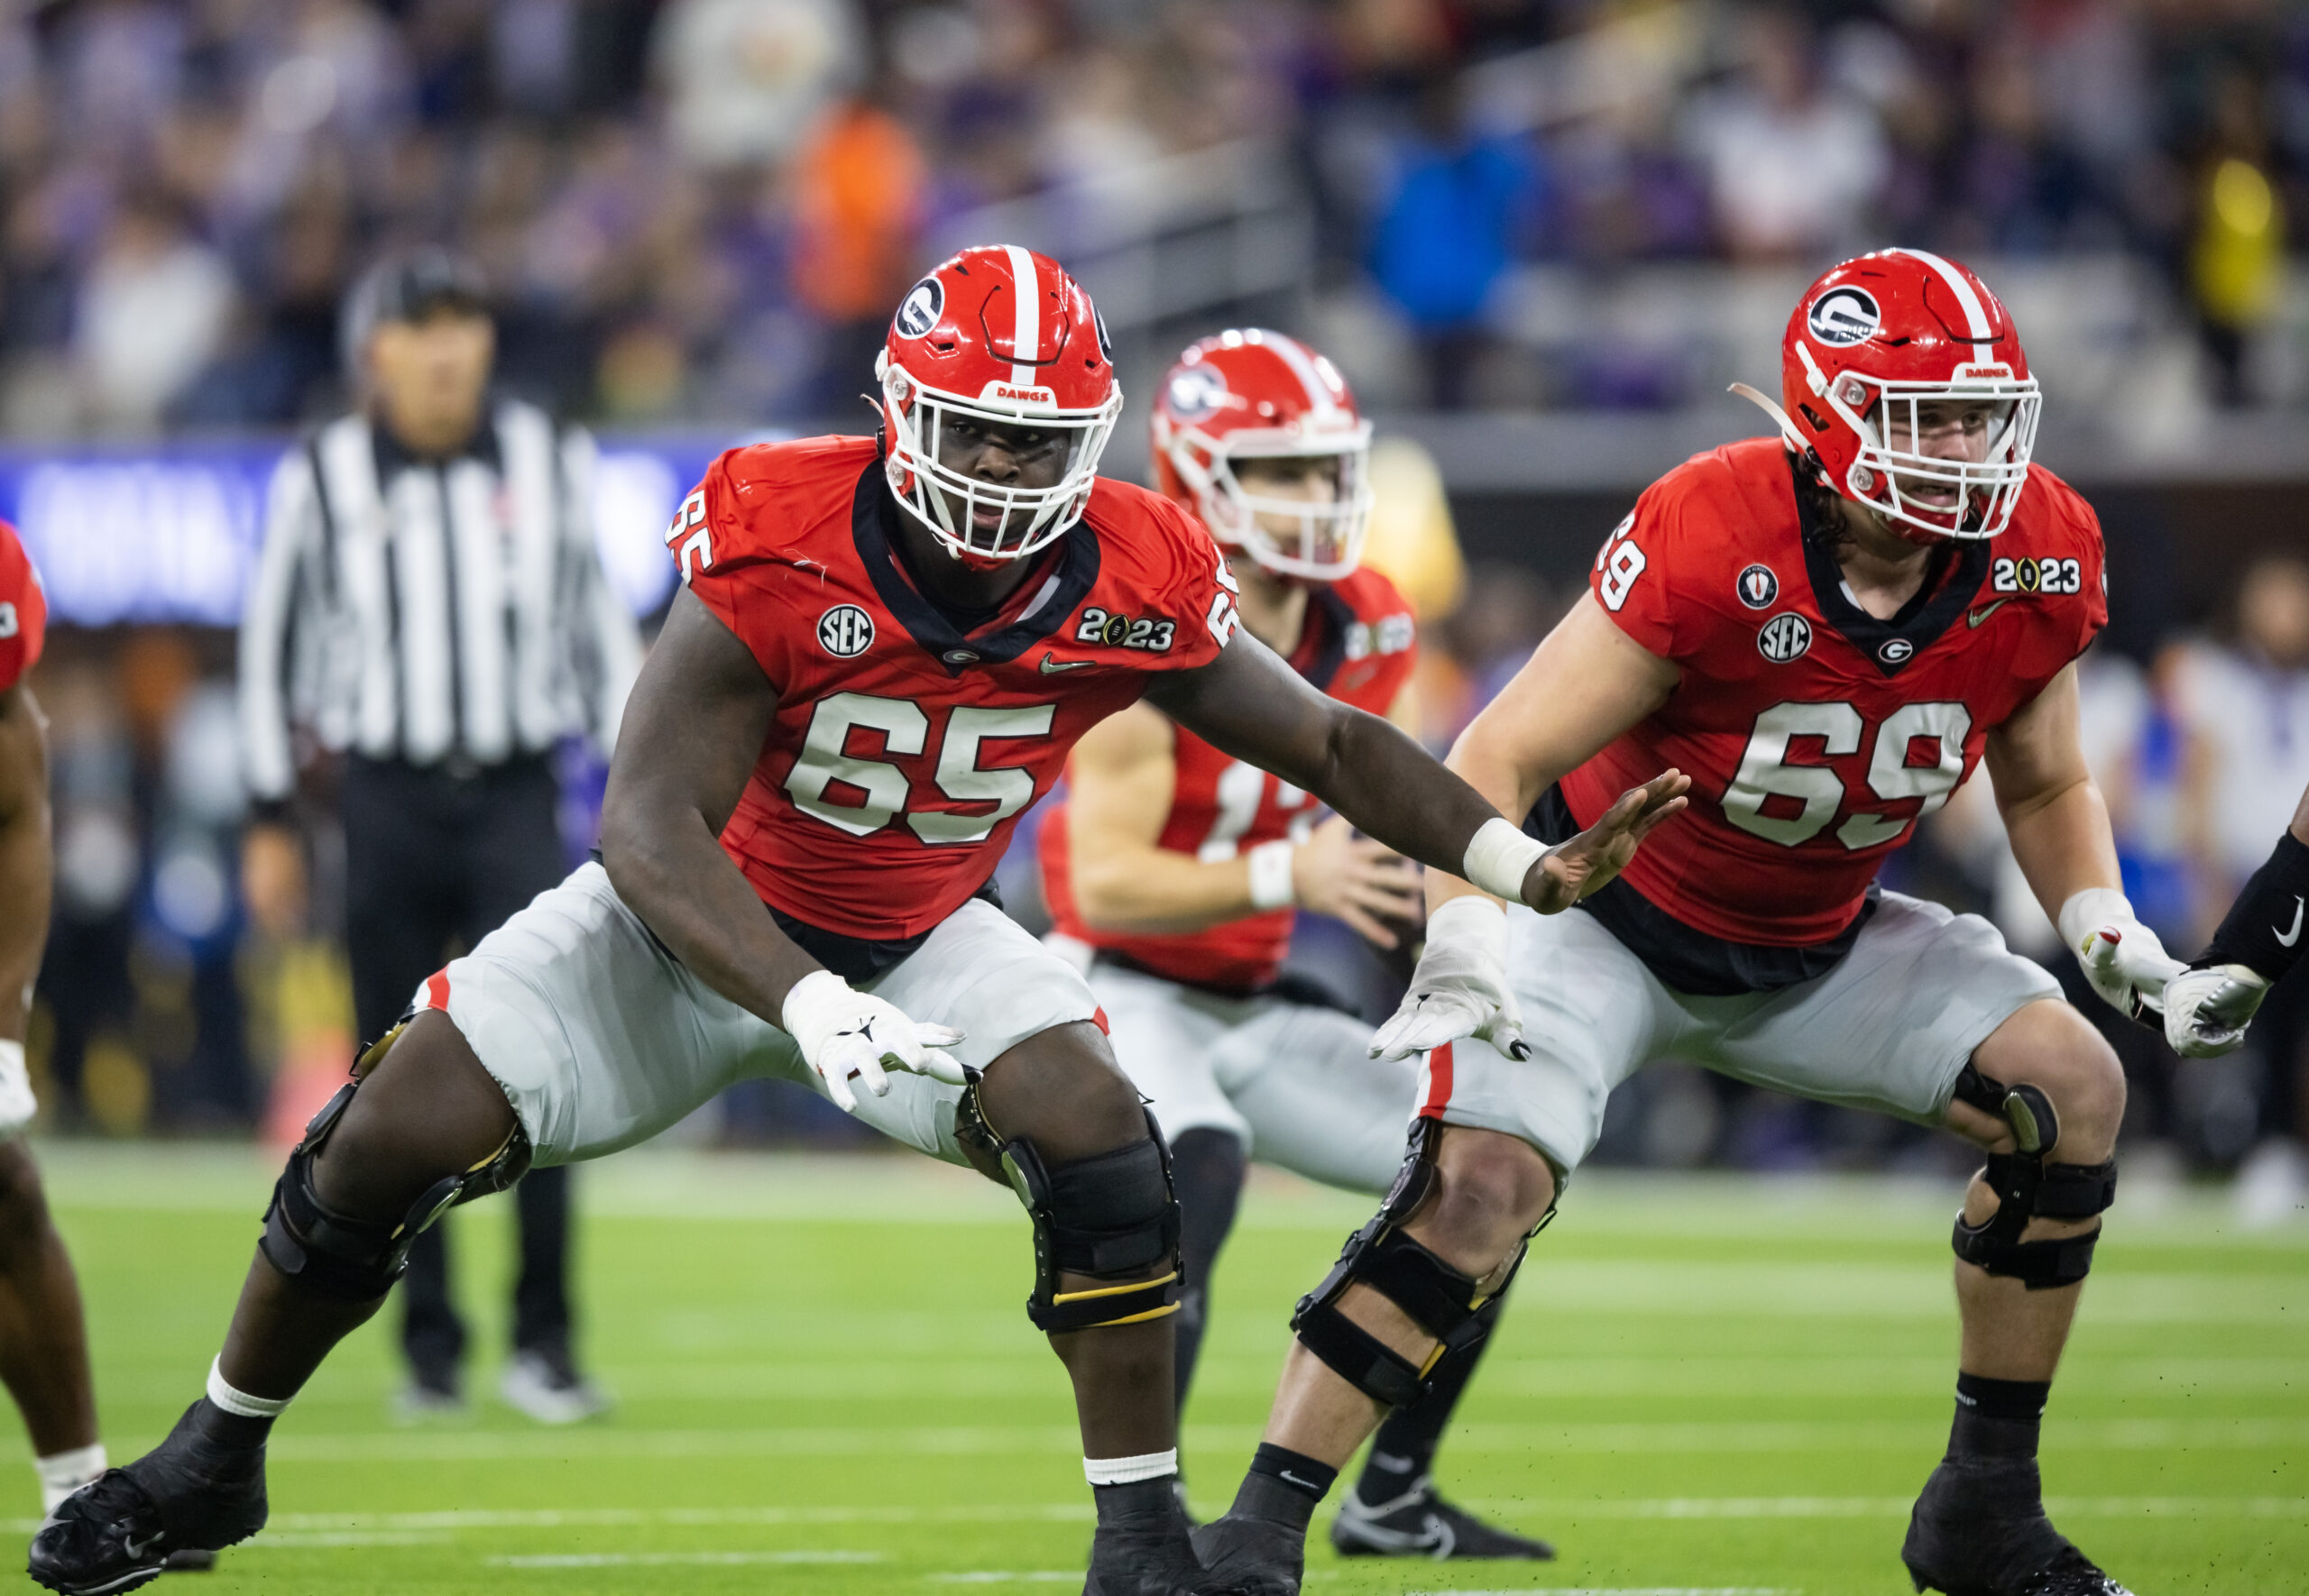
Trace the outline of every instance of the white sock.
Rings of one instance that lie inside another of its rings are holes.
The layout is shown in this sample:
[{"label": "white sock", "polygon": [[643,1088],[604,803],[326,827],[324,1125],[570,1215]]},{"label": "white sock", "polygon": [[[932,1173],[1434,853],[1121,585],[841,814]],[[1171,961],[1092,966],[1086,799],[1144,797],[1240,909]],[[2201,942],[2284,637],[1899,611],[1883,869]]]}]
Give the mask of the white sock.
[{"label": "white sock", "polygon": [[291,1399],[264,1399],[241,1392],[225,1381],[221,1373],[221,1358],[213,1361],[206,1392],[212,1404],[226,1413],[247,1418],[275,1418],[290,1405]]},{"label": "white sock", "polygon": [[34,1465],[41,1488],[43,1516],[50,1515],[69,1496],[103,1473],[108,1465],[105,1446],[99,1442],[82,1448],[35,1458]]},{"label": "white sock", "polygon": [[1092,1486],[1126,1484],[1176,1474],[1178,1471],[1177,1450],[1173,1448],[1158,1453],[1123,1457],[1100,1459],[1084,1458],[1084,1472],[1089,1481]]}]

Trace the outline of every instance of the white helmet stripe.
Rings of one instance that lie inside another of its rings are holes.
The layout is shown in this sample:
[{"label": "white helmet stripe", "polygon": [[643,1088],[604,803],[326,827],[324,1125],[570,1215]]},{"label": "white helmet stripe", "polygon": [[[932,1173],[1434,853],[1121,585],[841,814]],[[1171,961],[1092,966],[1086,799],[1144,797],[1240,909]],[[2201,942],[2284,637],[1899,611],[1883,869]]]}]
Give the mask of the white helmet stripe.
[{"label": "white helmet stripe", "polygon": [[1292,371],[1302,386],[1311,407],[1319,420],[1328,423],[1338,410],[1328,386],[1321,380],[1314,367],[1308,350],[1296,340],[1286,335],[1269,333],[1261,337],[1262,345],[1273,351]]},{"label": "white helmet stripe", "polygon": [[1039,348],[1039,280],[1031,252],[1020,245],[1005,245],[1014,277],[1017,307],[1014,335],[1014,362],[1011,373],[1011,383],[1024,388],[1040,385],[1033,360]]},{"label": "white helmet stripe", "polygon": [[1945,258],[1922,250],[1901,248],[1889,252],[1905,253],[1924,262],[1934,270],[1950,288],[1964,308],[1968,320],[1972,339],[1984,342],[1993,339],[1995,333],[1980,298],[1964,275]]}]

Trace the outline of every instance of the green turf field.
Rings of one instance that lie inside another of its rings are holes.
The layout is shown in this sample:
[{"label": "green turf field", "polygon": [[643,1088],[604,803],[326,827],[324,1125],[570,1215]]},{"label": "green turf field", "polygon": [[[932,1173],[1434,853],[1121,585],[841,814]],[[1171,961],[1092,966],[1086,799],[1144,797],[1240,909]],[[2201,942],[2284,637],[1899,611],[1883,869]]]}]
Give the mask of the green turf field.
[{"label": "green turf field", "polygon": [[[763,1591],[920,1596],[991,1586],[1078,1587],[1090,1515],[1062,1374],[1019,1311],[1029,1281],[1022,1216],[1005,1192],[917,1159],[723,1159],[640,1152],[581,1171],[583,1332],[593,1365],[620,1398],[613,1418],[576,1431],[541,1431],[493,1402],[511,1215],[486,1205],[455,1219],[460,1282],[483,1335],[474,1417],[457,1426],[396,1429],[385,1414],[393,1372],[381,1321],[348,1344],[284,1420],[273,1444],[271,1527],[210,1577],[171,1575],[160,1591],[562,1593]],[[1561,1546],[1556,1564],[1344,1564],[1319,1548],[1310,1579],[1317,1591],[1898,1592],[1909,1588],[1895,1558],[1909,1502],[1946,1440],[1955,1330],[1945,1235],[1955,1191],[1880,1183],[1633,1179],[1583,1176],[1536,1252],[1439,1472],[1449,1490]],[[2142,1596],[2309,1591],[2309,1225],[2249,1235],[2228,1229],[2219,1197],[2141,1188],[2119,1205],[2047,1425],[2047,1491],[2064,1527]],[[199,1390],[252,1244],[273,1161],[237,1151],[54,1147],[42,1159],[88,1294],[106,1439],[119,1460],[143,1451]],[[1216,1286],[1217,1315],[1184,1442],[1199,1508],[1218,1509],[1257,1438],[1295,1295],[1313,1281],[1366,1204],[1279,1179],[1256,1186]],[[0,1511],[23,1536],[35,1503],[29,1468],[0,1475]]]}]

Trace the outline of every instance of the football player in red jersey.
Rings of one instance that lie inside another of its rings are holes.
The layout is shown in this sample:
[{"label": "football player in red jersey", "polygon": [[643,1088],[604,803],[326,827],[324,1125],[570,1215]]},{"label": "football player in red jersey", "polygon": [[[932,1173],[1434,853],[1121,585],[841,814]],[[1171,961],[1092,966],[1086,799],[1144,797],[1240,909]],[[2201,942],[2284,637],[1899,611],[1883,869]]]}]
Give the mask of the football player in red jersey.
[{"label": "football player in red jersey", "polygon": [[[1143,702],[1103,720],[1078,742],[1067,766],[1067,802],[1043,818],[1042,875],[1059,940],[1090,959],[1087,979],[1109,1021],[1115,1056],[1147,1100],[1170,1145],[1181,1212],[1183,1283],[1178,1323],[1177,1394],[1182,1411],[1208,1316],[1210,1273],[1231,1225],[1250,1156],[1334,1185],[1384,1193],[1400,1168],[1417,1082],[1412,1064],[1369,1058],[1370,1027],[1282,972],[1298,906],[1339,917],[1382,947],[1421,909],[1413,868],[1336,816],[1319,825],[1310,793],[1216,749]],[[1188,348],[1165,379],[1151,419],[1157,487],[1212,532],[1237,582],[1242,626],[1315,686],[1343,702],[1406,724],[1415,637],[1409,604],[1383,575],[1358,566],[1371,506],[1366,477],[1371,429],[1333,363],[1286,335],[1257,329],[1221,333]],[[1479,1353],[1479,1343],[1440,1374],[1434,1393],[1389,1418],[1331,1532],[1341,1552],[1435,1557],[1548,1557],[1548,1546],[1491,1527],[1437,1496],[1429,1475],[1440,1436]]]},{"label": "football player in red jersey", "polygon": [[[2040,968],[2009,952],[1988,922],[1876,888],[1877,867],[1984,757],[2019,862],[2100,994],[2137,1018],[2178,969],[2123,899],[2106,809],[2079,752],[2074,659],[2105,621],[2100,532],[2090,507],[2030,455],[2040,399],[2008,313],[1972,271],[1923,252],[1891,250],[1844,262],[1808,289],[1785,331],[1783,387],[1780,434],[1699,454],[1654,484],[1605,543],[1582,600],[1454,748],[1452,767],[1542,838],[1595,814],[1626,770],[1674,762],[1696,772],[1692,810],[1578,912],[1540,922],[1440,872],[1429,875],[1430,937],[1414,985],[1375,1042],[1384,1053],[1428,1050],[1424,1155],[1300,1310],[1267,1444],[1320,1466],[1338,1464],[1507,1277],[1598,1133],[1609,1089],[1652,1058],[1671,1054],[1762,1085],[1960,1131],[1989,1150],[1953,1236],[1963,1331],[1953,1438],[1917,1504],[1902,1555],[1917,1584],[1965,1596],[2115,1596],[2120,1588],[2052,1528],[2040,1504],[2038,1426],[2113,1186],[2124,1081],[2114,1054]],[[1272,1590],[1296,1586],[1307,1500],[1254,1474],[1229,1516],[1197,1536],[1212,1572]]]},{"label": "football player in red jersey", "polygon": [[1094,474],[1121,401],[1090,300],[1055,263],[1016,246],[968,249],[915,284],[897,310],[880,362],[883,436],[744,447],[719,458],[667,535],[685,582],[629,705],[604,806],[602,862],[584,867],[423,985],[409,1021],[364,1052],[355,1082],[316,1118],[283,1175],[209,1388],[158,1449],[69,1499],[32,1546],[33,1578],[71,1593],[133,1589],[170,1546],[228,1545],[264,1522],[263,1444],[271,1424],[334,1344],[379,1307],[415,1234],[454,1202],[507,1185],[528,1164],[586,1159],[647,1139],[746,1075],[800,1078],[890,1134],[1011,1186],[1032,1215],[1035,1270],[1027,1311],[1071,1375],[1098,1515],[1087,1592],[1152,1596],[1203,1586],[1176,1500],[1173,1358],[1179,1225],[1164,1145],[1108,1047],[1081,973],[999,913],[987,885],[1017,816],[1053,783],[1078,737],[1144,694],[1218,747],[1275,770],[1391,845],[1551,911],[1617,872],[1649,828],[1680,806],[1681,776],[1659,776],[1568,848],[1532,843],[1387,722],[1323,696],[1239,628],[1233,585],[1208,535],[1166,500]]},{"label": "football player in red jersey", "polygon": [[0,1376],[19,1408],[34,1449],[45,1512],[104,1472],[106,1460],[97,1435],[80,1298],[71,1264],[49,1214],[38,1169],[20,1134],[36,1113],[24,1049],[32,995],[49,928],[52,861],[44,720],[25,677],[42,653],[47,610],[40,580],[13,527],[0,520]]}]

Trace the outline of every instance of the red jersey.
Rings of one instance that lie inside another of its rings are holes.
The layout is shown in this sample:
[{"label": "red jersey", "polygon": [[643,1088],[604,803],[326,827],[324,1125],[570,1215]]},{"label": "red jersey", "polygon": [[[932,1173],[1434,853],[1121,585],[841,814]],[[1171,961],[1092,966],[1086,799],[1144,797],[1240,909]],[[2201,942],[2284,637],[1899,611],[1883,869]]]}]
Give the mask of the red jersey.
[{"label": "red jersey", "polygon": [[47,613],[45,595],[37,573],[12,526],[0,519],[0,693],[13,686],[37,663],[43,647]]},{"label": "red jersey", "polygon": [[2082,651],[2107,620],[2101,535],[2093,510],[2053,472],[2034,465],[2012,521],[1996,538],[1955,544],[1943,577],[1890,621],[1872,618],[1850,598],[1829,547],[1806,537],[1786,449],[1774,438],[1745,441],[1696,456],[1651,487],[1606,543],[1590,576],[1598,603],[1632,638],[1682,668],[1681,683],[1661,709],[1563,779],[1560,796],[1579,825],[1592,822],[1621,792],[1673,765],[1693,777],[1689,811],[1651,833],[1621,879],[1674,922],[1727,942],[1803,949],[1835,940],[1856,922],[1881,861],[1973,772],[1988,732],[2026,705]]},{"label": "red jersey", "polygon": [[984,616],[960,616],[932,602],[909,579],[896,543],[899,516],[871,439],[825,437],[732,450],[718,458],[677,514],[667,540],[691,590],[749,647],[780,699],[753,773],[720,839],[765,903],[793,919],[843,937],[892,942],[925,934],[985,885],[1020,814],[1054,783],[1072,744],[1093,723],[1137,700],[1154,673],[1199,666],[1214,659],[1237,624],[1230,579],[1209,535],[1175,507],[1147,491],[1100,479],[1083,515],[1006,605]]},{"label": "red jersey", "polygon": [[[1274,981],[1284,959],[1296,915],[1290,907],[1265,912],[1188,933],[1139,934],[1092,931],[1082,922],[1072,890],[1067,829],[1063,803],[1045,815],[1039,834],[1044,893],[1057,930],[1177,981],[1234,991],[1256,990]],[[1313,684],[1339,701],[1381,715],[1392,706],[1411,673],[1415,657],[1413,621],[1408,603],[1390,582],[1374,570],[1359,569],[1311,595],[1305,627],[1288,662]],[[1174,788],[1157,846],[1209,861],[1225,860],[1267,841],[1303,839],[1317,816],[1311,795],[1246,762],[1231,759],[1184,729],[1174,729]]]}]

